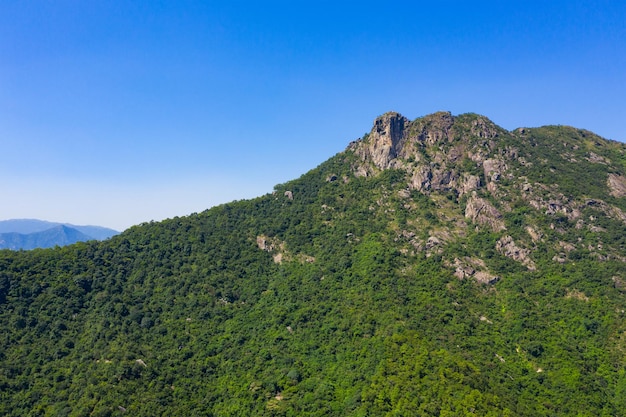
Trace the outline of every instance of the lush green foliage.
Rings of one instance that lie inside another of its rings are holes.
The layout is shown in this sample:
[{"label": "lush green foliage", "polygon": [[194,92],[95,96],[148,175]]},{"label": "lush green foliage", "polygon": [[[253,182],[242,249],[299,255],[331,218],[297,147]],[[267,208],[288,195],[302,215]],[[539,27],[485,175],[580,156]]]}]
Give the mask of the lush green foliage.
[{"label": "lush green foliage", "polygon": [[[545,233],[532,255],[537,267],[531,271],[494,249],[502,234],[472,226],[450,239],[441,251],[418,250],[409,239],[425,239],[449,224],[445,216],[463,216],[464,207],[453,193],[438,200],[415,191],[402,198],[407,183],[403,170],[386,170],[373,177],[355,177],[350,169],[356,157],[350,151],[336,156],[297,180],[277,186],[274,193],[252,200],[235,202],[186,217],[139,225],[105,242],[79,243],[68,247],[27,252],[0,251],[0,415],[15,416],[203,415],[368,416],[618,416],[626,411],[626,297],[615,287],[613,277],[626,277],[625,263],[618,259],[598,259],[582,247],[601,244],[624,254],[624,224],[591,207],[585,216],[597,216],[602,236],[576,228],[567,218],[533,209],[511,193],[509,210],[504,216],[508,234],[520,240],[529,224]],[[535,165],[524,174],[539,181],[552,165],[564,175],[556,180],[564,194],[600,198],[621,206],[621,199],[610,197],[604,189],[607,165],[573,167],[548,154],[558,141],[548,134],[572,135],[555,127],[531,137],[537,144],[517,145]],[[501,279],[493,286],[453,277],[452,259],[477,256]],[[555,262],[555,241],[585,242],[567,254],[567,263]],[[259,236],[273,246],[261,250]],[[604,156],[615,159],[616,149],[608,149]],[[545,165],[534,153],[544,153]],[[282,263],[272,259],[280,252]]]}]

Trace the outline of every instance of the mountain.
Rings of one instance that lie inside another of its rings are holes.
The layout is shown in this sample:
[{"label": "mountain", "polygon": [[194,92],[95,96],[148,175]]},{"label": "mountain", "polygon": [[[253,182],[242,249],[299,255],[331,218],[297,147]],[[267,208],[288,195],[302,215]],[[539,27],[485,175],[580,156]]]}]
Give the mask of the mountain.
[{"label": "mountain", "polygon": [[91,240],[92,238],[82,233],[75,229],[63,225],[59,225],[41,232],[30,233],[25,235],[17,233],[0,233],[0,248],[5,249],[23,249],[46,248],[57,246],[62,246],[75,243],[81,241]]},{"label": "mountain", "polygon": [[94,240],[103,240],[120,233],[114,230],[97,226],[77,226],[65,223],[57,223],[32,219],[12,219],[8,220],[0,221],[0,249],[23,249],[46,248],[57,246],[63,246],[81,241]]},{"label": "mountain", "polygon": [[60,223],[46,221],[34,219],[11,219],[0,221],[0,233],[12,233],[27,234],[39,232],[47,230],[59,225]]},{"label": "mountain", "polygon": [[176,415],[392,416],[624,416],[626,402],[626,146],[581,129],[559,125],[506,131],[481,115],[440,112],[410,121],[396,112],[377,117],[370,132],[316,168],[258,198],[221,205],[198,214],[138,225],[103,242],[90,241],[44,251],[0,251],[0,415],[135,416]]},{"label": "mountain", "polygon": [[120,233],[115,230],[108,228],[97,226],[90,225],[80,226],[68,224],[63,225],[73,228],[82,233],[88,236],[92,239],[100,240],[104,240],[116,235]]}]

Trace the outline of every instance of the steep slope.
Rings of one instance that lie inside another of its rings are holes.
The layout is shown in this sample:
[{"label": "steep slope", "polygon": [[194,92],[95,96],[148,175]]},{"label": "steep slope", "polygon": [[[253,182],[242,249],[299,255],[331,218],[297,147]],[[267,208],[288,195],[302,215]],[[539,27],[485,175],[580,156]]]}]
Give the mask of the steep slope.
[{"label": "steep slope", "polygon": [[625,147],[582,130],[561,126],[505,131],[481,115],[438,113],[411,121],[394,112],[378,117],[370,133],[301,178],[275,187],[275,192],[253,200],[230,203],[190,216],[136,226],[105,242],[88,242],[51,250],[0,253],[0,415],[353,415],[477,415],[486,416],[623,415],[626,408],[626,353]]}]

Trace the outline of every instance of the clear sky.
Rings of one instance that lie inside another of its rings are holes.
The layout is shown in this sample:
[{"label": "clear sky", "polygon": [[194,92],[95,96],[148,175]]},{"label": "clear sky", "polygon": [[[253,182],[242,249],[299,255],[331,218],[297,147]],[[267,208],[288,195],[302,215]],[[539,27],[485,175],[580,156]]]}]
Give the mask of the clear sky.
[{"label": "clear sky", "polygon": [[481,113],[506,129],[557,123],[589,129],[609,139],[626,141],[626,2],[616,1],[309,1],[39,1],[3,0],[0,4],[0,219],[33,218],[124,229],[134,224],[197,212],[227,201],[258,196],[271,191],[274,185],[297,177],[332,156],[371,128],[374,117],[394,109],[412,119],[440,110]]}]

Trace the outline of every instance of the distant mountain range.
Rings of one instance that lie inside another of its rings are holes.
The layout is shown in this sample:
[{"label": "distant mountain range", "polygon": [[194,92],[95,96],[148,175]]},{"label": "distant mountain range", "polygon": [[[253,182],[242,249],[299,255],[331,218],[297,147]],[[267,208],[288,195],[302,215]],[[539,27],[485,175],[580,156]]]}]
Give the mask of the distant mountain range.
[{"label": "distant mountain range", "polygon": [[28,250],[38,248],[47,248],[57,246],[63,246],[82,241],[95,240],[105,240],[119,233],[115,230],[98,226],[78,226],[67,223],[59,223],[33,219],[12,219],[10,220],[0,221],[0,249],[10,249],[15,250],[24,249]]}]

